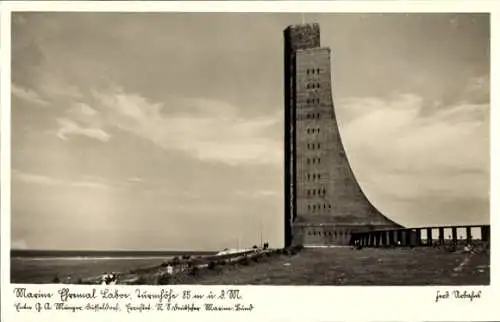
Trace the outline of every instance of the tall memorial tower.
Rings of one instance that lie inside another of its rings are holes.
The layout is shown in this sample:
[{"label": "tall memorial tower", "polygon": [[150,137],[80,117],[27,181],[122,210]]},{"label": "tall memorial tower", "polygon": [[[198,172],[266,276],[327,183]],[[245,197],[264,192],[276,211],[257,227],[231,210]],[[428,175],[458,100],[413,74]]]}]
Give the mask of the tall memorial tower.
[{"label": "tall memorial tower", "polygon": [[337,124],[331,89],[330,49],[320,47],[320,30],[318,24],[291,25],[284,30],[284,92],[285,114],[285,246],[300,244],[307,246],[324,245],[346,245],[350,243],[351,233],[370,230],[399,228],[401,226],[382,215],[368,200],[358,184],[350,166],[343,146]]}]

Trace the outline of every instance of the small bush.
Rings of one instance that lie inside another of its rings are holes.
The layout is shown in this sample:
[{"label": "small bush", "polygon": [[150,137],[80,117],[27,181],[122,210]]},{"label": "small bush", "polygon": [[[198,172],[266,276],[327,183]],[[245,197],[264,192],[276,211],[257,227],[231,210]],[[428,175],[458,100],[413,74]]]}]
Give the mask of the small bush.
[{"label": "small bush", "polygon": [[57,275],[53,278],[52,282],[55,283],[60,283],[60,280],[58,276]]},{"label": "small bush", "polygon": [[240,262],[242,265],[248,265],[249,263],[248,257],[245,256]]},{"label": "small bush", "polygon": [[455,244],[451,244],[447,246],[446,249],[450,252],[456,252],[457,248]]},{"label": "small bush", "polygon": [[304,248],[303,245],[296,245],[294,246],[289,247],[282,249],[280,249],[280,253],[282,253],[286,255],[295,255],[301,251]]},{"label": "small bush", "polygon": [[257,245],[252,245],[254,246],[251,248],[256,249],[259,247]]},{"label": "small bush", "polygon": [[208,264],[208,269],[212,269],[211,270],[215,269],[216,265],[217,264],[213,261],[210,261]]},{"label": "small bush", "polygon": [[170,276],[167,274],[162,274],[157,277],[157,285],[165,285],[170,284],[171,280],[171,276]]},{"label": "small bush", "polygon": [[192,266],[189,270],[189,274],[192,276],[194,276],[198,275],[199,269],[197,266]]}]

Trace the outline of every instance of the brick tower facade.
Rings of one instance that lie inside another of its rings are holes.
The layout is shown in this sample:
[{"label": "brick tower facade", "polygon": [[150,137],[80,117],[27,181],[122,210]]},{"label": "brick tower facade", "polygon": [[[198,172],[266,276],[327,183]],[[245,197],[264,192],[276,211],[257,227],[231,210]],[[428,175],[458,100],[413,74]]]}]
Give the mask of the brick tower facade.
[{"label": "brick tower facade", "polygon": [[361,189],[352,171],[345,153],[338,128],[335,113],[331,89],[330,48],[320,48],[320,32],[318,24],[290,25],[284,32],[285,159],[285,245],[297,244],[308,245],[349,245],[352,232],[402,227],[381,214],[368,200]]}]

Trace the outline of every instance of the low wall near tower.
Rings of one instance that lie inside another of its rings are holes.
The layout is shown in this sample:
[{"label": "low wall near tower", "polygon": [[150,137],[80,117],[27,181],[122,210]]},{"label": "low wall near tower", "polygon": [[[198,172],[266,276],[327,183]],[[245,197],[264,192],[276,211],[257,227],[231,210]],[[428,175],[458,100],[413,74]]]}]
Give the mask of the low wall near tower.
[{"label": "low wall near tower", "polygon": [[[454,226],[439,226],[395,229],[385,230],[377,230],[352,233],[352,237],[350,244],[358,244],[362,247],[377,247],[400,246],[425,246],[442,245],[447,243],[456,244],[460,243],[469,244],[476,240],[489,243],[490,241],[490,225],[458,225]],[[458,230],[461,229],[465,231],[465,236],[459,237]],[[473,235],[473,229],[479,232]]]}]

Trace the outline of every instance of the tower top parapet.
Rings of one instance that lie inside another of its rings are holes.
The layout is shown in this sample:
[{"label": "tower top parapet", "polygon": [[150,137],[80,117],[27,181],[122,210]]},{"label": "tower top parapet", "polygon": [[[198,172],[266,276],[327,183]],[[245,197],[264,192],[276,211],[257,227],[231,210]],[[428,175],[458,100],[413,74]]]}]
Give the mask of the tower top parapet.
[{"label": "tower top parapet", "polygon": [[306,24],[297,24],[288,26],[284,31],[285,45],[288,49],[294,51],[302,49],[320,48],[320,28],[318,23],[308,23]]}]

